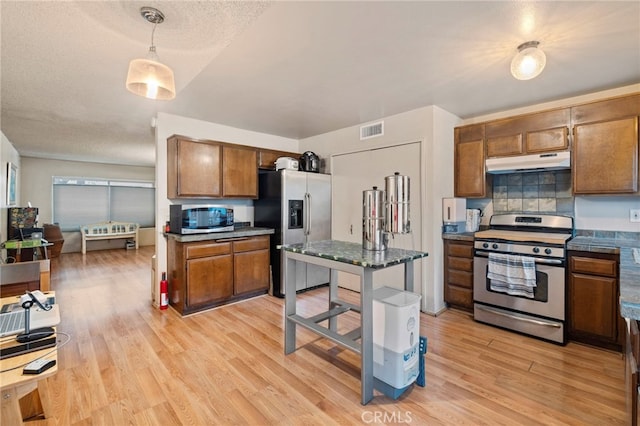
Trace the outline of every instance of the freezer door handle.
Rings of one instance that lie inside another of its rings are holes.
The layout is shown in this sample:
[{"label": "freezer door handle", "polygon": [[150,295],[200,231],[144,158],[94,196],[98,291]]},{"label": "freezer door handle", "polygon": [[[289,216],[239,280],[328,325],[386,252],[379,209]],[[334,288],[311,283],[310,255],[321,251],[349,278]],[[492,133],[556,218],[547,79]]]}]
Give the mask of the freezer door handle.
[{"label": "freezer door handle", "polygon": [[305,220],[304,229],[304,234],[308,236],[310,234],[310,230],[311,224],[310,225],[311,207],[311,196],[309,192],[305,193],[305,204],[303,208],[304,209],[305,217],[304,222]]}]

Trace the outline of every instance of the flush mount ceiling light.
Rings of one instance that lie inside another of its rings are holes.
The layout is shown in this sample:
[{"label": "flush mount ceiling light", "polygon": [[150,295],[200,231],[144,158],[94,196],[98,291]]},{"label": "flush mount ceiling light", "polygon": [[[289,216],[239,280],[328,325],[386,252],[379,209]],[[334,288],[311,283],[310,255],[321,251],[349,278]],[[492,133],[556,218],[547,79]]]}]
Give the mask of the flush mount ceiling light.
[{"label": "flush mount ceiling light", "polygon": [[154,43],[154,35],[157,24],[164,22],[164,16],[162,12],[152,7],[142,7],[140,10],[141,15],[144,19],[153,24],[153,28],[151,38],[151,45],[146,59],[135,59],[130,62],[126,82],[126,88],[133,93],[150,99],[169,100],[175,98],[175,87],[173,71],[167,66],[159,62]]},{"label": "flush mount ceiling light", "polygon": [[546,56],[542,50],[538,48],[539,42],[535,41],[529,41],[518,46],[518,52],[511,62],[511,72],[514,77],[519,80],[527,80],[532,79],[539,75],[543,70],[546,64]]}]

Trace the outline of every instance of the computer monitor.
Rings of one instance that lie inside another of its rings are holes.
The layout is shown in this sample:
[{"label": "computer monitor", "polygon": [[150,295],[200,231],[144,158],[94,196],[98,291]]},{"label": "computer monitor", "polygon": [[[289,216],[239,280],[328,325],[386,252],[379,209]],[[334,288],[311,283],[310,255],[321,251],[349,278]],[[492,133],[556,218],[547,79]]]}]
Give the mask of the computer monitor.
[{"label": "computer monitor", "polygon": [[33,232],[42,232],[42,228],[37,228],[38,216],[38,207],[8,207],[8,239],[22,239],[29,238]]}]

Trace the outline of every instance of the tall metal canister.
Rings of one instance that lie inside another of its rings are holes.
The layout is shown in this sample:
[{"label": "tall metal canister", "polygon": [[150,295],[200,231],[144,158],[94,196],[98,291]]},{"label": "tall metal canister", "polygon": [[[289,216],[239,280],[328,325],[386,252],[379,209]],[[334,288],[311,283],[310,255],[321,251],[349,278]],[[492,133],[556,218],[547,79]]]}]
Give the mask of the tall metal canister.
[{"label": "tall metal canister", "polygon": [[384,230],[385,223],[384,208],[384,191],[378,190],[375,185],[372,190],[363,190],[363,248],[367,250],[378,251],[383,251],[387,249],[388,236]]},{"label": "tall metal canister", "polygon": [[385,177],[385,190],[386,194],[385,205],[386,216],[385,229],[386,232],[396,234],[405,234],[411,232],[410,225],[410,211],[409,207],[410,195],[410,185],[409,176],[400,175],[398,171],[394,175]]}]

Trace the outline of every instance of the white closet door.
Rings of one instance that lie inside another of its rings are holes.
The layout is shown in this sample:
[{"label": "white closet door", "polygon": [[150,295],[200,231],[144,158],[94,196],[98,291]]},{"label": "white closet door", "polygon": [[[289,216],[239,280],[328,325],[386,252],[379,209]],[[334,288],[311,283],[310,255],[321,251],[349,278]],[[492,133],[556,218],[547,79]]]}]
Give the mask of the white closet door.
[{"label": "white closet door", "polygon": [[[362,192],[376,186],[384,191],[384,178],[397,172],[410,177],[410,217],[412,230],[411,234],[390,236],[389,247],[420,250],[422,221],[421,202],[421,142],[416,142],[390,147],[332,156],[332,176],[333,180],[332,193],[332,239],[362,243]],[[404,281],[404,266],[401,265],[374,272],[374,288],[383,285],[402,289]],[[339,286],[359,292],[359,277],[341,271],[338,276]],[[421,269],[416,261],[414,280],[414,291],[420,293]]]}]

